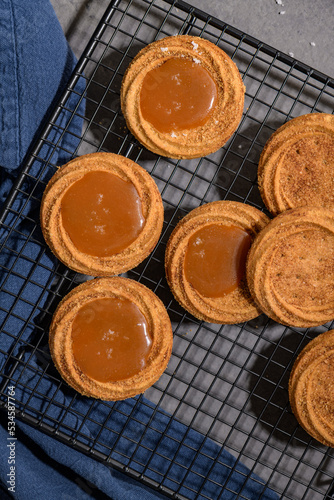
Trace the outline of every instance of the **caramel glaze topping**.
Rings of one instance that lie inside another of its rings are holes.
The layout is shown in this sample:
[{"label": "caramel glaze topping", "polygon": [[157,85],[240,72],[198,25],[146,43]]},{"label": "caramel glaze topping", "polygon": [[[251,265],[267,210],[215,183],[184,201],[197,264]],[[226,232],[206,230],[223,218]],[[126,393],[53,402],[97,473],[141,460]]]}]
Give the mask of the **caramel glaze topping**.
[{"label": "caramel glaze topping", "polygon": [[183,58],[171,58],[158,67],[148,72],[143,82],[140,97],[140,106],[143,117],[162,133],[196,128],[206,123],[217,101],[217,86],[206,69],[198,62]]},{"label": "caramel glaze topping", "polygon": [[120,298],[104,298],[93,300],[85,304],[78,312],[74,320],[72,328],[72,345],[73,353],[76,363],[87,376],[101,382],[107,382],[123,380],[136,374],[145,368],[152,344],[152,340],[146,319],[137,306],[128,299]]},{"label": "caramel glaze topping", "polygon": [[236,226],[231,226],[212,224],[202,228],[192,235],[187,248],[184,265],[186,278],[201,295],[208,297],[221,297],[233,291],[239,284],[245,273],[246,259],[251,242],[251,237],[247,232]]},{"label": "caramel glaze topping", "polygon": [[101,257],[113,255],[128,247],[138,236],[142,229],[145,222],[142,212],[141,200],[135,187],[132,183],[124,180],[112,173],[101,171],[87,172],[81,179],[76,182],[65,192],[61,204],[61,213],[63,226],[77,248],[86,254]]}]

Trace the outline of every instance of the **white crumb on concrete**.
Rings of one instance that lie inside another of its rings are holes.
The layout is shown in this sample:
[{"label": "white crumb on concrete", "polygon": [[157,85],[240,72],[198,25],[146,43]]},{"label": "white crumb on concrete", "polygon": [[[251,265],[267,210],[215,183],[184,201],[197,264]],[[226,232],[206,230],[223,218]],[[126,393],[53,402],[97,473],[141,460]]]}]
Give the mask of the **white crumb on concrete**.
[{"label": "white crumb on concrete", "polygon": [[280,11],[279,13],[280,15],[284,15],[286,13],[285,9],[284,11]]},{"label": "white crumb on concrete", "polygon": [[316,46],[316,43],[314,42],[310,42],[310,44],[312,47]]},{"label": "white crumb on concrete", "polygon": [[289,52],[289,56],[292,57],[294,57],[294,53],[293,52]]},{"label": "white crumb on concrete", "polygon": [[284,6],[283,2],[281,1],[283,0],[276,0],[276,4],[282,6]]}]

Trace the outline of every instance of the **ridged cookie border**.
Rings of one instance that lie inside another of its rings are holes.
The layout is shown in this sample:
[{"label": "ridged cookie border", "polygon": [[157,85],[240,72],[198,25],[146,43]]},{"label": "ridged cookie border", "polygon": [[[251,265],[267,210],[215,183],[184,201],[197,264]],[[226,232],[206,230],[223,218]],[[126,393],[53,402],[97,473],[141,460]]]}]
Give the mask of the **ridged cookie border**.
[{"label": "ridged cookie border", "polygon": [[[157,243],[161,233],[164,217],[164,209],[160,193],[154,180],[146,170],[128,158],[111,153],[93,153],[77,157],[58,169],[46,186],[42,199],[40,211],[40,222],[45,241],[56,257],[68,267],[77,272],[92,276],[108,276],[120,274],[138,266],[151,252]],[[133,183],[141,199],[143,214],[145,221],[144,227],[134,242],[122,251],[114,255],[103,257],[89,255],[78,250],[63,227],[61,216],[61,204],[62,198],[68,188],[90,171],[106,171],[116,175],[125,180]]]},{"label": "ridged cookie border", "polygon": [[[275,131],[267,141],[261,154],[258,166],[258,184],[261,196],[267,208],[274,216],[286,210],[297,207],[298,203],[292,203],[286,199],[282,190],[280,183],[280,174],[279,170],[281,160],[292,146],[303,137],[314,137],[314,134],[322,134],[328,136],[331,131],[334,136],[334,115],[323,113],[310,113],[293,118],[284,124]],[[300,129],[300,133],[296,132],[296,127]],[[314,204],[310,199],[310,205]]]},{"label": "ridged cookie border", "polygon": [[[287,326],[304,327],[319,326],[334,318],[334,303],[311,309],[294,307],[287,302],[286,297],[278,297],[270,283],[270,266],[272,257],[279,243],[295,234],[319,228],[328,232],[334,237],[334,211],[313,207],[303,207],[287,210],[276,217],[259,233],[250,250],[247,261],[247,280],[250,291],[255,301],[267,316],[279,323]],[[293,283],[290,288],[293,290]]]},{"label": "ridged cookie border", "polygon": [[[149,150],[160,155],[178,159],[182,158],[189,159],[204,156],[216,151],[225,144],[238,127],[243,113],[245,88],[239,71],[236,65],[224,51],[211,42],[203,38],[186,35],[177,35],[163,38],[150,44],[140,51],[130,64],[123,77],[121,88],[121,107],[128,127],[132,134]],[[183,57],[201,64],[209,73],[217,84],[218,96],[218,101],[207,122],[201,127],[172,134],[158,132],[152,125],[143,118],[140,108],[140,93],[143,80],[148,72],[174,57]]]},{"label": "ridged cookie border", "polygon": [[334,355],[334,329],[320,334],[308,343],[299,354],[293,365],[290,375],[288,389],[291,408],[298,422],[305,431],[318,441],[327,446],[334,447],[334,430],[323,421],[319,421],[314,413],[312,406],[312,394],[308,394],[308,389],[307,384],[315,366],[319,366],[322,362],[326,362],[326,358]]},{"label": "ridged cookie border", "polygon": [[187,247],[190,237],[200,228],[213,224],[234,225],[248,232],[253,239],[268,223],[269,219],[264,213],[252,206],[239,202],[223,200],[208,203],[193,210],[178,223],[168,240],[165,257],[165,265],[167,281],[172,292],[179,303],[189,312],[197,318],[208,322],[222,324],[234,324],[244,322],[259,316],[262,312],[254,302],[249,292],[245,277],[241,282],[239,286],[231,293],[219,298],[211,298],[205,297],[198,293],[191,284],[187,281],[184,270],[184,261]]},{"label": "ridged cookie border", "polygon": [[[61,376],[70,386],[83,395],[99,399],[116,401],[132,397],[143,392],[157,381],[165,370],[171,355],[173,342],[173,336],[171,324],[168,314],[163,304],[155,293],[142,284],[130,279],[121,277],[113,277],[109,278],[96,278],[79,285],[66,295],[59,304],[53,316],[49,331],[49,345],[52,359]],[[112,298],[121,297],[133,301],[145,317],[148,323],[149,330],[153,340],[146,367],[137,374],[127,379],[105,383],[94,380],[86,375],[77,364],[73,356],[71,330],[74,319],[79,309],[88,302],[96,298]]]}]

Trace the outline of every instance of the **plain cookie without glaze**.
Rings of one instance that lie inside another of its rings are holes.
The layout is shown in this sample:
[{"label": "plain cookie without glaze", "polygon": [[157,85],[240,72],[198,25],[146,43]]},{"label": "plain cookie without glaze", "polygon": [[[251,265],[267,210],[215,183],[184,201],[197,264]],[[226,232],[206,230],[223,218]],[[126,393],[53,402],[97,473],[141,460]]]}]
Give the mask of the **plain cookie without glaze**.
[{"label": "plain cookie without glaze", "polygon": [[247,280],[250,292],[258,305],[269,317],[278,322],[287,326],[306,327],[321,325],[334,318],[334,212],[323,208],[307,207],[299,207],[285,212],[274,218],[260,233],[255,240],[248,255],[247,266]]},{"label": "plain cookie without glaze", "polygon": [[293,118],[278,129],[268,140],[261,154],[258,169],[258,184],[263,201],[272,214],[276,215],[286,210],[306,205],[317,206],[334,209],[334,116],[326,113],[314,113]]},{"label": "plain cookie without glaze", "polygon": [[289,398],[292,410],[300,425],[314,438],[326,446],[334,447],[334,363],[334,329],[319,335],[308,344],[301,352],[297,358],[292,369],[289,381]]}]

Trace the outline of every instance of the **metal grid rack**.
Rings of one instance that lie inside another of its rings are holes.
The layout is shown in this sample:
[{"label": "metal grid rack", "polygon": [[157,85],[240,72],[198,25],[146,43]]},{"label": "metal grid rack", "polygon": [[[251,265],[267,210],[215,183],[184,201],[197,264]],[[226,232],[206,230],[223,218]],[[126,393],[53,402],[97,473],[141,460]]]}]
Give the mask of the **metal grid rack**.
[{"label": "metal grid rack", "polygon": [[[238,200],[264,210],[256,182],[258,159],[263,146],[273,131],[290,118],[309,112],[333,112],[334,81],[264,44],[184,3],[167,0],[117,0],[110,5],[79,62],[71,81],[7,200],[2,217],[2,255],[6,257],[2,266],[1,293],[6,299],[0,307],[3,337],[9,348],[0,352],[2,359],[0,405],[6,407],[8,385],[16,386],[16,410],[19,418],[75,448],[111,465],[175,498],[220,498],[224,489],[239,498],[248,498],[246,492],[234,491],[228,480],[239,468],[237,461],[229,463],[227,476],[211,475],[222,459],[218,452],[208,453],[207,442],[223,448],[248,468],[240,472],[246,479],[252,473],[259,485],[267,485],[282,498],[297,500],[332,499],[334,481],[333,452],[309,437],[298,425],[289,407],[287,388],[290,369],[296,356],[307,342],[319,333],[331,328],[330,324],[308,330],[284,327],[263,316],[241,325],[216,325],[200,322],[185,312],[173,299],[164,277],[163,260],[167,239],[180,217],[200,204],[220,199]],[[45,245],[39,228],[38,209],[45,184],[55,171],[57,158],[74,156],[96,151],[108,151],[128,156],[148,170],[158,184],[165,206],[165,222],[161,238],[151,257],[127,275],[147,285],[163,300],[173,323],[174,339],[173,355],[165,374],[144,396],[117,403],[91,400],[78,395],[61,380],[50,359],[48,348],[48,328],[54,309],[64,295],[84,278],[68,270],[53,257]],[[180,161],[159,157],[143,149],[126,128],[119,106],[120,83],[126,67],[142,47],[158,38],[179,33],[202,36],[214,42],[232,57],[241,72],[246,88],[245,111],[238,130],[223,148],[207,157],[194,160]],[[84,130],[64,146],[62,140],[71,134],[71,121],[81,114],[80,102],[85,99]],[[196,469],[198,458],[209,460],[204,474]],[[212,497],[205,485],[206,476],[218,489]],[[174,448],[173,457],[165,456],[164,445]],[[78,91],[78,83],[84,77],[86,90]],[[158,455],[160,466],[154,465]],[[73,95],[78,103],[71,104]]]}]

